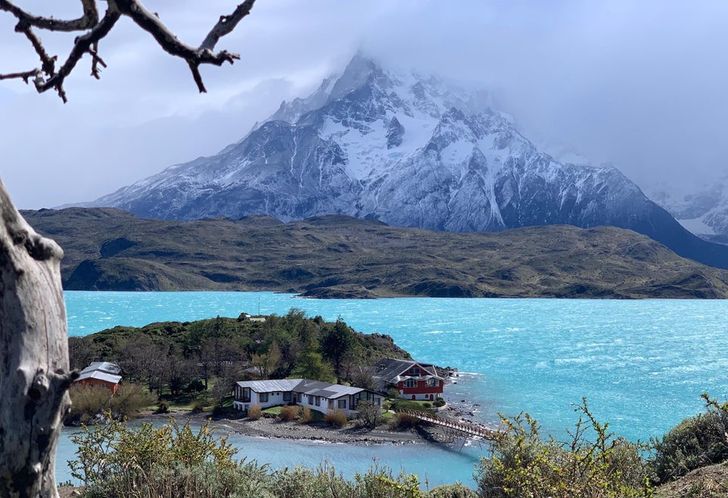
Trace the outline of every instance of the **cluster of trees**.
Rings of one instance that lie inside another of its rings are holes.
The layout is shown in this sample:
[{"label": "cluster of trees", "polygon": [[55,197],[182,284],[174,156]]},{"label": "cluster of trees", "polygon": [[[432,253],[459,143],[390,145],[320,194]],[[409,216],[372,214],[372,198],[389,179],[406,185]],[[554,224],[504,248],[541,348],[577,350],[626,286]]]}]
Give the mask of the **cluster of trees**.
[{"label": "cluster of trees", "polygon": [[284,316],[268,316],[265,321],[252,321],[244,314],[236,319],[219,317],[202,321],[156,323],[140,328],[118,327],[83,337],[70,337],[69,342],[70,360],[73,368],[81,369],[93,361],[106,360],[116,362],[122,367],[125,380],[144,384],[160,397],[179,397],[208,390],[216,404],[222,403],[232,390],[235,382],[249,378],[273,378],[298,377],[352,383],[372,388],[371,378],[367,373],[372,362],[383,357],[410,358],[406,352],[395,345],[390,337],[376,334],[368,335],[355,332],[344,321],[326,322],[320,317],[308,318],[302,311],[294,309]]}]

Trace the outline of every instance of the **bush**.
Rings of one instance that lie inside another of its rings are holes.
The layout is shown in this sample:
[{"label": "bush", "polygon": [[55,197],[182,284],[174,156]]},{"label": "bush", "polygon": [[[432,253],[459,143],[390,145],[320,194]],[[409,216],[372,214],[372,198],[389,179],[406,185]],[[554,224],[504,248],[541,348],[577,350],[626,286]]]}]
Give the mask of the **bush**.
[{"label": "bush", "polygon": [[359,403],[357,408],[359,420],[363,423],[364,426],[374,430],[382,421],[382,411],[380,407],[370,402],[363,401]]},{"label": "bush", "polygon": [[256,404],[250,407],[247,412],[247,418],[251,420],[259,420],[262,416],[262,410],[261,406]]},{"label": "bush", "polygon": [[438,408],[445,406],[446,404],[445,400],[442,398],[437,398],[434,402],[434,406]]},{"label": "bush", "polygon": [[205,390],[205,384],[199,379],[195,379],[188,384],[185,389],[185,392],[190,393],[197,393],[201,392]]},{"label": "bush", "polygon": [[311,409],[307,407],[301,407],[300,409],[300,413],[299,418],[300,422],[306,424],[310,423],[313,419],[313,417]]},{"label": "bush", "polygon": [[686,419],[660,439],[653,442],[655,453],[650,463],[657,482],[664,483],[682,476],[695,469],[728,460],[728,403],[720,404],[710,399],[707,395],[703,395],[706,405],[706,413]]},{"label": "bush", "polygon": [[396,413],[394,417],[390,423],[390,428],[393,430],[398,430],[403,431],[412,429],[416,427],[420,424],[420,420],[417,418],[411,415],[403,413]]},{"label": "bush", "polygon": [[66,424],[72,424],[87,423],[96,416],[108,410],[112,394],[110,390],[101,386],[86,385],[75,383],[70,387],[69,392],[72,403],[70,410],[64,420]]},{"label": "bush", "polygon": [[71,409],[64,422],[70,424],[89,423],[96,417],[103,415],[118,419],[126,419],[134,417],[143,409],[153,404],[154,400],[152,395],[141,385],[130,383],[125,383],[119,386],[116,394],[104,386],[86,385],[76,383],[72,385],[69,391],[72,403]]},{"label": "bush", "polygon": [[344,412],[339,410],[332,411],[334,412],[329,412],[325,415],[325,419],[326,423],[332,426],[340,428],[346,426],[348,422],[348,418]]},{"label": "bush", "polygon": [[640,456],[641,448],[622,439],[615,439],[607,431],[607,426],[597,422],[584,401],[580,409],[583,415],[578,421],[569,441],[563,444],[551,438],[545,440],[541,438],[538,423],[525,413],[512,419],[502,419],[505,432],[492,443],[490,458],[483,458],[476,473],[479,495],[490,498],[512,498],[524,496],[560,498],[605,498],[609,497],[632,498],[652,496],[646,467]]},{"label": "bush", "polygon": [[157,414],[165,414],[169,412],[169,405],[165,402],[160,402],[157,408],[154,413]]},{"label": "bush", "polygon": [[423,404],[422,402],[422,407],[426,409],[430,409],[432,408],[432,404],[429,402],[424,402]]},{"label": "bush", "polygon": [[153,404],[155,400],[153,395],[146,390],[143,386],[131,383],[125,383],[120,385],[116,394],[112,396],[109,405],[112,413],[116,418],[127,419],[137,416],[139,412]]},{"label": "bush", "polygon": [[287,422],[295,420],[298,418],[300,411],[298,407],[294,406],[283,406],[278,416],[281,421]]}]

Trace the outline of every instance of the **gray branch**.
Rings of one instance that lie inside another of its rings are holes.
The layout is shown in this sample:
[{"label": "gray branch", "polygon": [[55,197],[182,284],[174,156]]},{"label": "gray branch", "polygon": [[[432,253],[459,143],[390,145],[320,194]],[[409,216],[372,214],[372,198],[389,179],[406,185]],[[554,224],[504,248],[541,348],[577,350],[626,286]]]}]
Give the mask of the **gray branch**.
[{"label": "gray branch", "polygon": [[[53,88],[66,103],[67,99],[63,84],[85,53],[91,55],[91,75],[97,79],[101,78],[99,67],[108,67],[98,52],[99,41],[106,37],[122,15],[129,17],[133,22],[153,36],[162,49],[171,55],[184,59],[190,68],[193,78],[200,92],[207,92],[199,68],[203,64],[219,66],[239,60],[240,55],[224,50],[214,52],[215,47],[221,38],[233,31],[243,18],[249,15],[256,0],[246,0],[237,6],[231,15],[222,15],[198,48],[194,47],[179,40],[175,34],[160,20],[158,15],[146,9],[140,0],[109,0],[105,15],[100,20],[95,0],[80,0],[83,8],[83,16],[73,20],[59,20],[49,17],[36,16],[18,7],[8,0],[0,0],[0,11],[7,11],[18,19],[16,31],[25,35],[32,45],[41,60],[41,67],[32,71],[0,74],[0,79],[23,79],[26,83],[32,78],[39,94]],[[76,38],[72,50],[60,68],[56,72],[57,57],[48,54],[32,28],[53,31],[87,31]]]}]

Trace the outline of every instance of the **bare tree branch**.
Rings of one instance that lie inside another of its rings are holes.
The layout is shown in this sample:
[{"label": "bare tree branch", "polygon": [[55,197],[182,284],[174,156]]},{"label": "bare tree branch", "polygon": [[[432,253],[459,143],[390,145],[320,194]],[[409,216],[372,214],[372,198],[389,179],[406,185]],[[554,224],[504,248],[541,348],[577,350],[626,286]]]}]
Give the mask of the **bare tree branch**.
[{"label": "bare tree branch", "polygon": [[199,50],[213,50],[220,38],[232,32],[240,21],[249,14],[256,0],[247,0],[239,5],[231,15],[225,16],[221,16],[217,24],[212,29],[200,46]]},{"label": "bare tree branch", "polygon": [[95,0],[80,0],[83,8],[83,16],[74,20],[58,20],[51,17],[42,17],[33,15],[18,7],[8,0],[0,0],[0,11],[6,11],[12,13],[18,20],[38,28],[53,31],[69,32],[86,30],[91,28],[98,23],[98,13]]},{"label": "bare tree branch", "polygon": [[[73,20],[59,20],[49,17],[36,16],[18,7],[8,0],[0,0],[0,11],[9,12],[18,19],[16,31],[25,35],[41,60],[41,67],[32,71],[0,74],[0,79],[22,79],[27,83],[31,77],[39,94],[54,88],[64,102],[68,101],[63,86],[65,80],[72,72],[83,55],[87,53],[91,56],[91,76],[100,79],[100,67],[107,68],[106,62],[99,55],[98,44],[111,30],[122,15],[129,17],[133,22],[153,36],[162,49],[174,56],[184,59],[190,68],[193,78],[200,92],[207,92],[199,68],[203,63],[218,66],[239,60],[240,55],[224,50],[212,52],[220,39],[234,30],[241,20],[250,14],[256,0],[246,0],[238,5],[231,15],[222,15],[198,48],[182,42],[160,19],[158,15],[146,9],[140,0],[107,0],[108,4],[104,17],[99,19],[95,0],[81,0],[84,14],[81,18]],[[57,57],[48,54],[33,28],[54,31],[87,31],[75,39],[73,47],[63,65],[56,71]]]},{"label": "bare tree branch", "polygon": [[0,80],[13,79],[23,79],[26,84],[28,83],[30,78],[36,77],[39,73],[39,69],[35,69],[23,72],[0,74]]}]

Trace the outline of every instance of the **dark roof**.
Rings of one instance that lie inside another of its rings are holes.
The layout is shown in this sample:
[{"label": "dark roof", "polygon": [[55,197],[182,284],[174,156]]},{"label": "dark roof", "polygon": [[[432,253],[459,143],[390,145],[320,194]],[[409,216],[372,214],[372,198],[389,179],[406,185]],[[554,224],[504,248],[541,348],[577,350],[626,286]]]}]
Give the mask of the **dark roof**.
[{"label": "dark roof", "polygon": [[380,359],[373,367],[372,375],[378,382],[378,388],[384,388],[388,384],[394,384],[399,380],[398,377],[413,366],[417,366],[424,370],[428,375],[440,378],[434,365],[422,363],[410,360],[388,359]]}]

